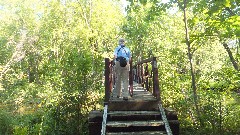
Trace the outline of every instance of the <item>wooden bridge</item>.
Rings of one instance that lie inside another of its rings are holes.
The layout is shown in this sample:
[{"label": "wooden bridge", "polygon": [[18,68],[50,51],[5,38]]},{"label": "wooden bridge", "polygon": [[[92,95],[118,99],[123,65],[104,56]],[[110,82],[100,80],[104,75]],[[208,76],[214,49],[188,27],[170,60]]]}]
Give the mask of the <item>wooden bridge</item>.
[{"label": "wooden bridge", "polygon": [[129,82],[129,91],[131,98],[126,101],[121,98],[114,97],[110,96],[114,88],[114,79],[113,64],[107,57],[105,60],[105,88],[104,111],[94,111],[90,112],[89,117],[89,135],[154,135],[179,135],[179,122],[176,113],[172,110],[168,109],[164,109],[162,105],[160,93],[158,75],[158,71],[156,57],[153,57],[148,59],[138,62],[134,66],[130,61]]}]

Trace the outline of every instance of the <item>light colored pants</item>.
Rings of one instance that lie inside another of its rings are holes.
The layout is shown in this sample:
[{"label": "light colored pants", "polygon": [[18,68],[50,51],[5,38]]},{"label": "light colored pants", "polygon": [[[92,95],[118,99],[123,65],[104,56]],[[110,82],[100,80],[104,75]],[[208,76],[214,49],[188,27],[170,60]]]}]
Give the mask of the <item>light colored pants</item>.
[{"label": "light colored pants", "polygon": [[129,62],[125,67],[121,67],[120,64],[120,62],[118,61],[116,61],[115,69],[116,73],[116,83],[115,88],[113,92],[114,95],[121,96],[121,90],[122,90],[121,86],[121,82],[123,82],[123,89],[122,96],[124,97],[128,97],[129,95],[128,87],[129,85]]}]

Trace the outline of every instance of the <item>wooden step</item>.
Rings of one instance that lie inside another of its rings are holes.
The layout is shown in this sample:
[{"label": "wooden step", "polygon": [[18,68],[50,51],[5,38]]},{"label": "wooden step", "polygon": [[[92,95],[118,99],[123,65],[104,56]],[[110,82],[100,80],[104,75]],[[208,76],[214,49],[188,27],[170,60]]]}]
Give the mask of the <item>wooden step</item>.
[{"label": "wooden step", "polygon": [[143,131],[141,132],[114,132],[106,133],[106,135],[167,135],[167,133],[163,131]]},{"label": "wooden step", "polygon": [[[156,98],[152,95],[153,94],[147,91],[140,91],[138,92],[134,92],[132,97],[128,99],[130,100],[128,101],[150,101],[148,100],[152,101],[150,100],[156,100]],[[116,95],[114,95],[110,97],[110,101],[122,101],[123,100],[122,96],[121,98],[117,98]]]},{"label": "wooden step", "polygon": [[[98,110],[99,111],[91,111],[89,115],[89,135],[100,135],[101,131],[102,121],[103,112]],[[109,115],[108,118],[111,122],[113,120],[122,121],[126,119],[126,118],[117,115],[126,115],[127,118],[131,119],[131,114],[141,118],[140,119],[141,120],[143,120],[144,119],[140,117],[143,115],[140,114],[145,114],[145,112],[150,115],[156,115],[154,114],[158,112],[156,111],[115,111],[109,111]],[[107,130],[117,132],[115,131],[121,132],[126,131],[131,132],[129,131],[134,132],[138,130],[143,131],[156,131],[165,130],[164,126],[157,127],[156,126],[152,127],[128,127],[128,129],[123,128],[119,127],[117,129],[113,127],[109,127]],[[176,113],[172,113],[175,111],[167,109],[165,110],[169,113],[166,113],[167,117],[169,115],[171,119],[168,118],[169,124],[172,130],[173,134],[174,135],[179,135],[179,126],[180,124],[178,120],[177,121],[177,117]],[[133,121],[137,121],[138,119],[134,119]],[[109,116],[113,117],[111,119]],[[161,118],[157,119],[160,120]],[[151,120],[150,118],[149,120]],[[121,119],[122,118],[124,119]]]},{"label": "wooden step", "polygon": [[125,127],[136,126],[140,127],[139,126],[143,127],[141,126],[159,126],[164,125],[164,122],[159,120],[151,120],[147,121],[111,121],[107,122],[107,127]]},{"label": "wooden step", "polygon": [[152,131],[165,131],[165,127],[163,122],[161,121],[115,121],[113,122],[107,122],[107,132],[135,132]]},{"label": "wooden step", "polygon": [[126,101],[122,100],[118,101],[109,101],[108,106],[108,110],[111,111],[153,111],[158,110],[158,102],[155,98],[155,100],[130,100]]},{"label": "wooden step", "polygon": [[161,113],[158,111],[111,111],[107,113],[110,115],[118,115],[122,116],[135,115],[157,115]]},{"label": "wooden step", "polygon": [[[106,125],[107,127],[107,132],[130,132],[151,131],[165,131],[165,125],[163,121],[159,120],[150,120],[148,121],[108,121]],[[173,128],[177,128],[179,127],[179,123],[178,120],[170,120],[169,123],[170,127]],[[177,131],[173,131],[173,134],[175,135],[180,133]]]},{"label": "wooden step", "polygon": [[134,121],[139,120],[137,121],[152,120],[161,120],[161,116],[159,111],[110,111],[108,114],[108,120],[111,121]]}]

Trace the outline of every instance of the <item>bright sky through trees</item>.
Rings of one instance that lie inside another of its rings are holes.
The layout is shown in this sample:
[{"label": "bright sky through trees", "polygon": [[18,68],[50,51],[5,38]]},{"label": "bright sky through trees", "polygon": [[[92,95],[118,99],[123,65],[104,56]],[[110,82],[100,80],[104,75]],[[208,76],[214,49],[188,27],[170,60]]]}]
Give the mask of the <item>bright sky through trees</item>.
[{"label": "bright sky through trees", "polygon": [[[120,0],[120,2],[123,6],[122,9],[124,13],[125,16],[127,14],[125,10],[125,9],[129,3],[128,1],[124,0]],[[169,10],[169,13],[173,14],[177,12],[177,8],[171,8],[173,9]],[[166,3],[170,1],[168,0],[161,0],[162,3]]]}]

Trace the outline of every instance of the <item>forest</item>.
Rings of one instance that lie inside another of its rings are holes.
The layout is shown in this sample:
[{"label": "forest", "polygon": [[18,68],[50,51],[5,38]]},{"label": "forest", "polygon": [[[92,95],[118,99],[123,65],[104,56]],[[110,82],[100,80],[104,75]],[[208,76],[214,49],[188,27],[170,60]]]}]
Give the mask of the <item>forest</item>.
[{"label": "forest", "polygon": [[240,24],[240,0],[234,0],[6,0],[0,0],[0,135],[88,135],[88,115],[91,110],[103,110],[104,88],[104,58],[113,58],[113,50],[118,44],[118,38],[126,38],[126,44],[131,50],[133,58],[133,65],[138,59],[142,60],[153,56],[157,57],[161,97],[164,108],[172,108],[177,112],[180,125],[180,135],[240,135],[240,129]]}]

